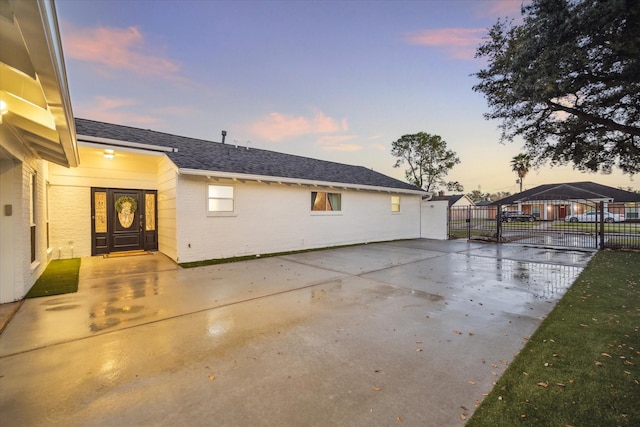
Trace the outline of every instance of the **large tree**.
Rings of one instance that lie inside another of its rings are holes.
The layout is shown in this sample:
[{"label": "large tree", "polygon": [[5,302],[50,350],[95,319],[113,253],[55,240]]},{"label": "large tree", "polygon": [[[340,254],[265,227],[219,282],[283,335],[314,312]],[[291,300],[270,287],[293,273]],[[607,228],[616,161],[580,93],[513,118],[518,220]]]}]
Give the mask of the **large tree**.
[{"label": "large tree", "polygon": [[488,39],[478,49],[475,56],[487,60],[488,66],[476,74],[480,81],[473,89],[485,95],[490,109],[485,118],[501,120],[502,140],[511,141],[518,136],[524,140],[526,149],[538,164],[548,161],[553,165],[571,163],[580,170],[609,172],[615,166],[630,174],[640,173],[640,0],[535,0],[522,8],[523,24],[500,19],[490,30]]},{"label": "large tree", "polygon": [[528,173],[531,167],[531,156],[525,153],[520,153],[512,158],[511,162],[511,167],[514,172],[518,175],[520,188],[521,193],[523,189],[523,182],[524,178]]},{"label": "large tree", "polygon": [[406,178],[409,182],[427,191],[433,191],[439,186],[454,188],[458,191],[463,191],[463,187],[457,182],[447,182],[443,180],[447,174],[460,160],[454,151],[447,149],[447,144],[440,136],[421,132],[417,134],[405,135],[392,143],[392,155],[398,158],[394,167],[399,167],[406,162],[410,168],[405,171]]}]

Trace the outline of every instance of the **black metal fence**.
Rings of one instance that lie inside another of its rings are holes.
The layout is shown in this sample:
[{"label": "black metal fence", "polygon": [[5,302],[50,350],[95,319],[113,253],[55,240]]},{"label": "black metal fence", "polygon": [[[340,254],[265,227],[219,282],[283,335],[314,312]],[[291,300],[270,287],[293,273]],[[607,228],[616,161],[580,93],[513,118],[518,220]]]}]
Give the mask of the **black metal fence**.
[{"label": "black metal fence", "polygon": [[[561,203],[546,203],[539,205],[526,205],[527,212],[514,211],[513,207],[494,206],[478,206],[450,207],[449,212],[449,238],[460,238],[498,242],[511,242],[525,244],[559,247],[597,249],[601,248],[617,248],[640,249],[640,220],[638,216],[640,203],[608,205],[585,200],[581,201],[572,200]],[[512,215],[504,215],[503,212],[510,212]]]}]

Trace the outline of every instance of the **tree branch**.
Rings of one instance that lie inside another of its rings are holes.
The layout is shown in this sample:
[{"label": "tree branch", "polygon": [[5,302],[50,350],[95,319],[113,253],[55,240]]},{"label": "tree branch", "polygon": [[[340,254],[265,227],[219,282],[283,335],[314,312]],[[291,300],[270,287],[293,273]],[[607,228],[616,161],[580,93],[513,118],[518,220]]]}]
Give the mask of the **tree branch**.
[{"label": "tree branch", "polygon": [[547,100],[546,104],[556,111],[559,110],[575,115],[581,119],[592,123],[601,125],[610,130],[614,130],[629,134],[631,135],[640,136],[640,128],[621,124],[609,119],[607,119],[586,113],[578,109],[566,106]]}]

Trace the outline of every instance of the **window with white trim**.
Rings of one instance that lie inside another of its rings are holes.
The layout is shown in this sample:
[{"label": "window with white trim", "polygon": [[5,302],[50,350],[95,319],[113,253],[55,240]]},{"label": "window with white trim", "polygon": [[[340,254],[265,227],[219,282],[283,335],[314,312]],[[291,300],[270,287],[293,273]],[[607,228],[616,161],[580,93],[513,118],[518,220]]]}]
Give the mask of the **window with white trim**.
[{"label": "window with white trim", "polygon": [[234,186],[214,185],[209,184],[207,188],[207,213],[230,213],[234,212]]},{"label": "window with white trim", "polygon": [[391,196],[391,212],[395,212],[394,213],[400,212],[400,196]]},{"label": "window with white trim", "polygon": [[339,193],[318,192],[312,191],[311,194],[311,211],[341,211],[341,194]]}]

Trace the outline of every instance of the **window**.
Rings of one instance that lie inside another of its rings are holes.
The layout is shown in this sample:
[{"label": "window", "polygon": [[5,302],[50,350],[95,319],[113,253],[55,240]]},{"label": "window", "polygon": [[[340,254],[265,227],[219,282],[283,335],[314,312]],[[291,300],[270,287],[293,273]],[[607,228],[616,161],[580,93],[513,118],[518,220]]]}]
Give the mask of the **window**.
[{"label": "window", "polygon": [[311,192],[311,211],[341,211],[341,193],[312,192]]},{"label": "window", "polygon": [[400,196],[391,196],[391,212],[400,212]]},{"label": "window", "polygon": [[225,212],[229,213],[234,211],[234,187],[230,186],[212,185],[208,185],[207,204],[208,213]]},{"label": "window", "polygon": [[30,239],[31,261],[32,263],[36,261],[36,213],[37,191],[37,182],[36,175],[37,174],[33,173],[30,178],[30,186],[29,190],[30,202],[29,216],[30,224]]}]

